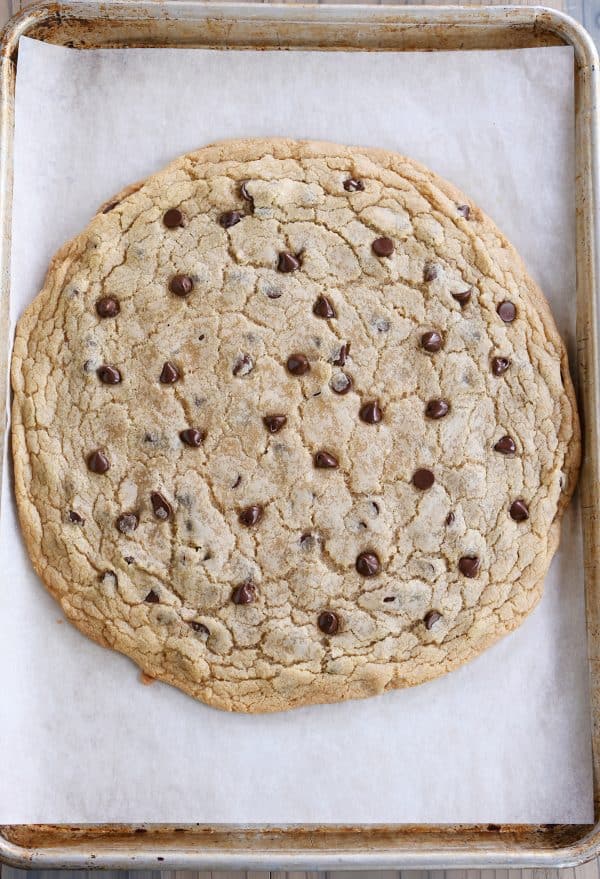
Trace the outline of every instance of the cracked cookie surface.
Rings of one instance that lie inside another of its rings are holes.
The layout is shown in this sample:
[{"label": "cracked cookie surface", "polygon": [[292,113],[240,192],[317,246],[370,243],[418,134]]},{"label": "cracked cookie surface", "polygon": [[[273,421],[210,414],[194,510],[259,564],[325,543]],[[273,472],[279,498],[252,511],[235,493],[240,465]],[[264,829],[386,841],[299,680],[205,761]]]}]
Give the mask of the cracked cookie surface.
[{"label": "cracked cookie surface", "polygon": [[146,672],[222,709],[256,712],[362,697],[426,681],[461,665],[518,625],[537,603],[559,535],[560,518],[575,485],[579,458],[579,428],[566,355],[546,302],[511,245],[481,211],[452,186],[413,161],[385,151],[274,139],[223,142],[179,158],[164,170],[112,199],[53,259],[44,287],[18,323],[12,362],[15,484],[21,525],[35,569],[71,621],[90,637],[131,657]]}]

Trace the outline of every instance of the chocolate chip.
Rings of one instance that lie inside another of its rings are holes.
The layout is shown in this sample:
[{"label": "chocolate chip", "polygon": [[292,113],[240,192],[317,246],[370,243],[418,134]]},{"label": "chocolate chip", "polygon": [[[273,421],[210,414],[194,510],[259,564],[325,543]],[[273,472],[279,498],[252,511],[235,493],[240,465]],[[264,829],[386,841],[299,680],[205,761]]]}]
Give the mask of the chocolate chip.
[{"label": "chocolate chip", "polygon": [[280,252],[278,259],[277,270],[284,273],[289,273],[298,270],[300,267],[300,261],[297,256],[289,252]]},{"label": "chocolate chip", "polygon": [[375,239],[372,244],[372,250],[377,256],[386,257],[390,257],[394,251],[394,242],[389,237],[380,237],[382,238]]},{"label": "chocolate chip", "polygon": [[219,223],[222,227],[226,229],[231,227],[237,224],[243,219],[244,215],[242,212],[234,210],[222,213],[219,218]]},{"label": "chocolate chip", "polygon": [[166,498],[159,492],[152,492],[150,496],[152,506],[154,515],[159,520],[164,521],[168,520],[172,514],[172,509]]},{"label": "chocolate chip", "polygon": [[238,475],[231,487],[232,489],[236,489],[240,485],[242,480],[242,476]]},{"label": "chocolate chip", "polygon": [[343,372],[341,372],[332,376],[330,383],[330,387],[333,392],[340,395],[345,395],[351,390],[353,385],[352,378]]},{"label": "chocolate chip", "polygon": [[169,282],[169,290],[176,295],[180,297],[186,297],[193,291],[193,282],[191,277],[187,275],[174,275]]},{"label": "chocolate chip", "polygon": [[97,301],[95,306],[98,315],[103,318],[111,318],[116,316],[120,311],[120,304],[114,297],[103,297]]},{"label": "chocolate chip", "polygon": [[81,525],[85,524],[85,520],[76,512],[70,509],[68,515],[70,522],[76,524]]},{"label": "chocolate chip", "polygon": [[425,411],[425,417],[432,419],[439,419],[445,417],[449,410],[449,405],[445,400],[439,399],[433,399],[427,403]]},{"label": "chocolate chip", "polygon": [[413,485],[420,490],[426,490],[432,487],[435,481],[434,473],[427,469],[419,469],[414,472],[412,479]]},{"label": "chocolate chip", "polygon": [[243,181],[240,186],[239,189],[241,197],[246,201],[250,202],[253,206],[254,201],[252,196],[248,193],[247,186],[248,181]]},{"label": "chocolate chip", "polygon": [[152,590],[150,590],[150,591],[147,595],[144,600],[147,603],[152,603],[154,604],[159,603],[159,596]]},{"label": "chocolate chip", "polygon": [[197,428],[190,428],[182,430],[178,435],[183,443],[191,447],[199,447],[205,438],[205,433]]},{"label": "chocolate chip", "polygon": [[506,372],[510,365],[510,360],[505,357],[497,356],[492,359],[491,364],[491,370],[494,376],[499,376]]},{"label": "chocolate chip", "polygon": [[280,431],[285,425],[287,421],[287,416],[279,414],[274,414],[263,417],[263,422],[269,433],[274,434]]},{"label": "chocolate chip", "polygon": [[97,370],[98,377],[103,384],[114,385],[120,383],[122,379],[121,374],[118,369],[108,365],[102,365]]},{"label": "chocolate chip", "polygon": [[124,513],[119,516],[116,521],[116,526],[119,531],[124,534],[130,534],[137,529],[139,522],[138,516],[134,513]]},{"label": "chocolate chip", "polygon": [[515,306],[512,302],[505,300],[498,305],[496,310],[501,319],[507,323],[513,322],[516,317],[517,311]]},{"label": "chocolate chip", "polygon": [[309,532],[308,532],[301,535],[299,542],[300,546],[303,550],[310,550],[314,548],[320,541],[319,536]]},{"label": "chocolate chip", "polygon": [[341,345],[338,353],[331,361],[333,365],[341,366],[345,366],[346,359],[349,355],[350,347],[350,341]]},{"label": "chocolate chip", "polygon": [[505,435],[496,442],[494,446],[494,450],[502,454],[507,455],[514,454],[516,450],[516,446],[514,441],[509,435]]},{"label": "chocolate chip", "polygon": [[461,308],[465,306],[468,302],[470,300],[473,288],[471,286],[465,290],[457,293],[451,293],[452,297],[460,304]]},{"label": "chocolate chip", "polygon": [[288,358],[286,363],[287,369],[293,376],[301,376],[310,371],[310,364],[306,356],[301,353],[294,353]]},{"label": "chocolate chip", "polygon": [[314,457],[314,467],[322,469],[335,469],[339,466],[338,461],[332,454],[324,450],[319,450]]},{"label": "chocolate chip", "polygon": [[365,577],[371,577],[377,575],[380,570],[380,562],[378,557],[374,552],[366,551],[359,554],[356,560],[355,566],[358,573]]},{"label": "chocolate chip", "polygon": [[256,587],[251,582],[247,581],[235,587],[232,593],[231,599],[235,605],[245,605],[253,603],[256,599]]},{"label": "chocolate chip", "polygon": [[88,455],[87,460],[87,465],[89,470],[95,473],[102,474],[106,473],[110,467],[110,463],[108,459],[101,450],[95,450]]},{"label": "chocolate chip", "polygon": [[241,377],[248,375],[254,369],[254,362],[252,358],[249,354],[242,354],[235,361],[232,371],[234,376]]},{"label": "chocolate chip", "polygon": [[319,296],[313,307],[313,312],[316,316],[327,319],[336,318],[336,313],[330,301],[324,296]]},{"label": "chocolate chip", "polygon": [[179,227],[183,225],[183,214],[178,208],[172,208],[167,210],[163,217],[163,223],[167,228],[172,229]]},{"label": "chocolate chip", "polygon": [[159,381],[164,384],[170,384],[179,380],[180,376],[179,370],[171,361],[166,361],[163,365],[159,378]]},{"label": "chocolate chip", "polygon": [[134,557],[130,556],[125,556],[124,559],[128,566],[129,565],[133,564],[135,560]]},{"label": "chocolate chip", "polygon": [[395,596],[387,596],[383,598],[383,602],[386,603],[390,603],[394,601],[395,601]]},{"label": "chocolate chip", "polygon": [[428,631],[443,617],[438,611],[433,610],[428,612],[425,616],[423,621],[425,626]]},{"label": "chocolate chip", "polygon": [[339,619],[337,615],[330,611],[323,611],[319,616],[317,622],[319,629],[327,635],[333,635],[337,633],[339,629]]},{"label": "chocolate chip", "polygon": [[455,520],[455,516],[454,512],[450,511],[447,516],[445,520],[446,527],[447,526],[449,526],[453,524]]},{"label": "chocolate chip", "polygon": [[423,276],[424,282],[428,283],[436,279],[439,273],[439,269],[437,265],[433,263],[426,263],[424,267]]},{"label": "chocolate chip", "polygon": [[204,636],[208,636],[210,634],[208,628],[203,624],[199,622],[195,621],[190,621],[188,624],[193,631]]},{"label": "chocolate chip", "polygon": [[430,353],[435,353],[439,351],[442,346],[442,337],[438,332],[434,331],[425,332],[421,337],[421,345],[423,349]]},{"label": "chocolate chip", "polygon": [[384,333],[389,331],[390,327],[390,323],[387,319],[383,318],[377,318],[372,322],[374,327],[378,333]]},{"label": "chocolate chip", "polygon": [[517,522],[521,522],[527,520],[529,517],[529,512],[527,504],[521,499],[516,499],[511,505],[509,511],[510,517]]},{"label": "chocolate chip", "polygon": [[262,518],[264,511],[262,506],[258,505],[252,505],[240,511],[238,518],[241,524],[247,527],[255,526]]},{"label": "chocolate chip", "polygon": [[471,219],[470,218],[470,206],[466,205],[457,205],[457,212],[461,215],[467,220]]},{"label": "chocolate chip", "polygon": [[383,417],[383,413],[377,401],[368,401],[362,405],[359,411],[359,418],[364,422],[368,424],[375,424],[381,422]]},{"label": "chocolate chip", "polygon": [[480,559],[475,556],[464,556],[459,559],[458,567],[460,572],[467,578],[473,578],[477,576],[480,568]]},{"label": "chocolate chip", "polygon": [[380,508],[378,503],[374,501],[370,501],[370,505],[373,512],[374,516],[378,516],[380,512]]}]

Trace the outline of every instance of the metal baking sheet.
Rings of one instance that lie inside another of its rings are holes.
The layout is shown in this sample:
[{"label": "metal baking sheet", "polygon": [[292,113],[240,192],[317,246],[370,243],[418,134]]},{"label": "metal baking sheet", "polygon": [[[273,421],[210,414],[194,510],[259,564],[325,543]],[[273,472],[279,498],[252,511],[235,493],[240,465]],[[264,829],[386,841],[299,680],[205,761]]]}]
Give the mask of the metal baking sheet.
[{"label": "metal baking sheet", "polygon": [[[223,10],[219,9],[216,14],[217,21],[211,23],[216,26],[209,32],[208,27],[211,22],[211,18],[215,11],[216,7],[212,6],[207,10],[202,7],[193,7],[194,12],[199,9],[207,18],[202,22],[195,22],[199,28],[203,24],[207,32],[203,34],[205,41],[192,42],[190,39],[183,40],[184,32],[182,29],[182,41],[171,41],[166,44],[173,45],[211,45],[213,37],[221,27],[223,30],[218,32],[224,35],[227,31],[230,37],[240,25],[244,15],[249,16],[249,20],[252,20],[256,24],[256,17],[258,16],[260,26],[264,28],[265,19],[273,25],[269,32],[272,39],[277,40],[273,45],[282,45],[280,29],[284,29],[284,24],[290,25],[289,19],[295,17],[288,14],[292,11],[289,7],[283,7],[283,9],[267,10],[263,8],[260,13],[256,8],[248,7],[237,10],[239,14],[235,19],[235,26],[231,28],[223,27],[225,25],[234,23],[220,20],[223,13],[225,17],[234,11],[232,7],[225,7]],[[335,19],[336,32],[336,39],[338,39],[338,45],[347,45],[348,47],[363,48],[362,43],[356,39],[356,37],[348,31],[348,38],[352,37],[353,42],[345,44],[339,42],[339,37],[340,29],[343,30],[345,25],[349,22],[354,22],[354,28],[360,20],[360,22],[365,31],[369,31],[369,36],[376,36],[373,32],[373,28],[380,27],[385,23],[388,29],[391,25],[398,25],[398,20],[406,17],[406,9],[399,13],[395,10],[393,14],[388,10],[377,10],[377,15],[373,16],[374,10],[370,8],[366,9],[356,9],[356,7],[342,11],[343,15],[339,14],[340,7],[333,10],[336,14],[331,18]],[[534,40],[533,45],[540,45],[539,39],[542,39],[542,45],[547,44],[551,45],[556,43],[556,38],[551,32],[545,33],[540,27],[540,21],[537,22],[537,33],[535,26],[532,30],[531,39]],[[372,833],[372,827],[362,831],[359,835],[357,843],[362,845],[365,855],[369,846]],[[465,32],[463,35],[462,44],[466,42],[473,48],[477,47],[483,48],[489,45],[484,41],[478,45],[472,38],[474,34],[467,34],[468,28],[465,28]],[[291,22],[291,26],[295,26],[295,32],[309,30],[309,28],[305,28],[306,21],[296,16],[296,20]],[[293,12],[302,14],[305,18],[309,18],[316,13],[320,16],[321,10],[311,10],[308,8],[301,9],[295,8]],[[240,33],[239,38],[244,37],[249,41],[245,43],[241,43],[241,45],[258,45],[254,40],[254,35],[248,31],[245,33]],[[581,343],[581,272],[580,270],[579,299],[580,310],[579,308],[580,324],[579,340]],[[65,15],[64,11],[72,7],[61,7],[62,16],[61,29],[61,37],[59,41],[64,42],[68,41],[62,39],[62,29],[65,23]],[[388,828],[388,830],[396,830],[400,839],[409,829],[405,828]],[[124,7],[119,4],[115,4],[113,11],[116,16],[123,13]],[[503,14],[509,19],[511,13],[516,12],[522,13],[530,10],[516,10],[512,11],[502,10]],[[489,32],[493,33],[493,40],[499,40],[501,34],[495,27]],[[463,14],[470,13],[471,17],[475,13],[479,14],[481,10],[461,10]],[[406,36],[405,31],[407,27],[406,21],[403,30],[402,26],[398,28],[398,37],[404,34]],[[499,833],[503,835],[502,831],[498,831],[493,828],[486,831],[487,834],[494,834]],[[359,866],[366,862],[361,860],[357,861],[355,857],[351,865]],[[432,18],[438,18],[440,10],[431,10]],[[413,843],[418,835],[415,828],[409,830],[413,835]],[[409,10],[417,17],[416,13],[424,13],[422,8],[418,10]],[[581,210],[581,202],[578,198],[578,206],[580,209],[578,212],[578,221],[580,220]],[[190,8],[184,6],[175,6],[176,10],[185,10]],[[580,96],[578,92],[578,102],[577,113],[579,119],[580,101]],[[419,41],[419,48],[427,48],[427,44]],[[408,43],[402,48],[415,48],[415,46]],[[296,861],[293,863],[315,863],[312,861]],[[456,827],[453,831],[454,839],[459,832]],[[588,332],[588,339],[586,347],[590,347],[589,339],[592,335]],[[499,10],[485,10],[486,13],[494,13]],[[578,140],[578,162],[580,158],[579,148],[581,144]],[[191,866],[196,866],[198,861],[187,863]],[[322,32],[324,26],[322,20],[319,24]],[[427,828],[429,834],[435,831],[433,828]],[[446,29],[451,29],[451,23],[447,22]],[[592,352],[596,351],[592,341],[591,346]],[[285,838],[291,839],[290,833],[286,833]],[[298,833],[299,828],[294,828],[294,835]],[[581,179],[581,166],[577,177]],[[396,853],[394,862],[398,864],[398,858]],[[384,854],[378,851],[374,853],[378,856]],[[518,29],[521,37],[525,36],[518,27]],[[185,19],[186,28],[189,24],[189,20]],[[384,37],[383,30],[381,36],[380,44]],[[322,45],[314,42],[307,45]],[[582,239],[580,234],[579,239],[581,249]],[[327,827],[326,832],[330,833],[332,829]],[[506,45],[500,41],[495,45]],[[158,30],[163,23],[162,21],[157,26]],[[326,47],[328,44],[327,40],[322,44]],[[264,832],[258,835],[264,839]],[[266,865],[264,860],[260,862],[262,866]],[[30,32],[30,35],[38,36],[38,34]],[[432,36],[435,36],[435,30],[432,29]],[[296,27],[299,23],[303,26],[300,28]],[[151,11],[158,9],[155,5]],[[455,13],[460,17],[458,11],[454,10]],[[581,251],[578,255],[579,260],[581,256]],[[123,45],[118,42],[112,44]],[[579,79],[579,65],[578,67],[578,81]],[[214,865],[216,861],[209,861]],[[431,24],[427,21],[426,27]],[[77,44],[76,40],[72,40],[73,43]],[[451,47],[445,44],[446,49]],[[590,299],[593,305],[593,299],[591,296]],[[129,7],[129,9],[134,9],[137,7]],[[155,45],[165,43],[152,43]],[[525,42],[520,45],[528,45]],[[387,48],[393,48],[390,44]],[[137,834],[139,838],[143,834]],[[170,25],[172,21],[166,22]],[[267,38],[265,34],[263,41]],[[315,30],[315,37],[318,35]],[[429,835],[430,840],[434,839]],[[275,18],[275,22],[270,21]],[[579,81],[577,85],[582,85]],[[578,136],[580,131],[578,126]],[[511,831],[516,831],[512,827]],[[413,18],[412,25],[415,23]],[[85,8],[89,10],[90,6]],[[110,12],[107,8],[105,11]],[[264,13],[268,13],[265,17]],[[462,24],[459,20],[458,24]],[[72,22],[68,23],[72,26]],[[113,32],[110,36],[114,36]],[[240,45],[239,41],[236,45]],[[583,390],[587,390],[586,386]],[[462,834],[466,838],[466,834]],[[202,863],[206,864],[206,860]],[[425,862],[424,865],[430,862]],[[385,32],[387,35],[387,28]],[[283,45],[288,44],[284,42]],[[581,263],[579,267],[581,270]]]}]

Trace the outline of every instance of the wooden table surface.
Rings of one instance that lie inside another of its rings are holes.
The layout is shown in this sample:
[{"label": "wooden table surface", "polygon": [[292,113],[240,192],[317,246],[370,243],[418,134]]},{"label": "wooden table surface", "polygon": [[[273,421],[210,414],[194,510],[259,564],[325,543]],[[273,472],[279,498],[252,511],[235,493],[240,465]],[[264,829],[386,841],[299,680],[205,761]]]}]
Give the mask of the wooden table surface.
[{"label": "wooden table surface", "polygon": [[[415,879],[600,879],[599,861],[593,861],[581,867],[559,871],[543,869],[535,870],[436,871],[424,872],[415,871],[347,872],[338,871],[332,875],[334,879]],[[187,873],[180,871],[149,871],[127,872],[108,871],[103,874],[103,879],[329,879],[329,873],[277,872],[203,872]],[[1,879],[51,879],[91,879],[92,871],[33,871],[29,873],[9,867],[0,867]],[[23,0],[0,0],[0,25],[4,24],[11,14],[28,4]],[[540,0],[540,4],[561,9],[565,8],[564,0]],[[461,5],[480,5],[474,0],[464,0]],[[389,4],[402,5],[404,0],[385,0]],[[516,5],[527,5],[526,0],[511,0]],[[427,0],[429,4],[444,5],[440,0]],[[489,5],[498,5],[496,0],[488,0]],[[362,0],[362,2],[378,2],[378,0]],[[422,4],[422,0],[411,0],[415,3]],[[342,0],[328,0],[328,2],[342,2]],[[573,15],[573,7],[569,5],[569,10]]]}]

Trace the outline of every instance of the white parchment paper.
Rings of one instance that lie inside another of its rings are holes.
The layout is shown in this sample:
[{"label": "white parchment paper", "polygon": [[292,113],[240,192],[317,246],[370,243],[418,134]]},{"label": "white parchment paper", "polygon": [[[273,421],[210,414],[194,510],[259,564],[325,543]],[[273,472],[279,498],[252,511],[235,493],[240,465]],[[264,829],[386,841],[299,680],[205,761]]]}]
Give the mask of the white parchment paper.
[{"label": "white parchment paper", "polygon": [[[0,537],[0,823],[69,821],[430,822],[481,821],[591,822],[592,788],[580,531],[576,506],[566,514],[561,548],[553,564],[542,603],[521,629],[460,671],[416,689],[392,693],[378,699],[267,716],[228,715],[203,706],[164,684],[142,686],[133,663],[92,643],[67,624],[32,572],[18,533],[8,468],[4,484]],[[326,139],[392,148],[423,161],[461,187],[490,214],[518,248],[549,298],[562,334],[574,348],[574,214],[573,57],[569,48],[435,54],[248,52],[185,50],[76,51],[21,39],[18,66],[11,314],[13,322],[40,288],[48,260],[63,241],[81,230],[99,204],[126,184],[150,174],[178,154],[220,138],[271,134]]]}]

